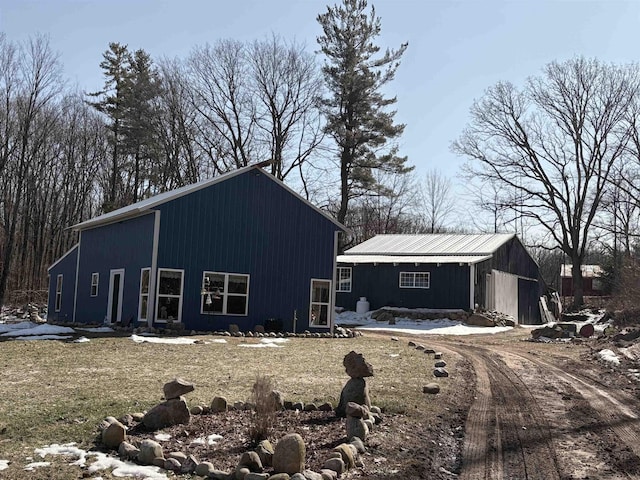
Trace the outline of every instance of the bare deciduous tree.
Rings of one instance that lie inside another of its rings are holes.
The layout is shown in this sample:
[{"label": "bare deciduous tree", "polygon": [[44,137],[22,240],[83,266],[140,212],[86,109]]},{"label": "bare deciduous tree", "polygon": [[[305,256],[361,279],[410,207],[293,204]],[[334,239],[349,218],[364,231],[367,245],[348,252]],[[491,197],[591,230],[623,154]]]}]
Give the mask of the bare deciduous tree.
[{"label": "bare deciduous tree", "polygon": [[501,194],[500,203],[515,209],[521,217],[533,219],[571,260],[576,288],[574,304],[583,304],[581,269],[595,217],[602,200],[610,173],[625,151],[630,135],[630,127],[626,117],[638,90],[638,67],[606,65],[594,60],[578,58],[563,63],[553,62],[545,67],[541,76],[529,78],[524,89],[519,90],[510,83],[500,83],[488,89],[484,97],[472,106],[470,123],[453,146],[454,151],[468,158],[467,171],[483,182],[489,182],[499,186]]},{"label": "bare deciduous tree", "polygon": [[424,229],[427,233],[437,233],[445,231],[447,225],[455,211],[455,205],[453,195],[451,188],[451,181],[438,170],[434,169],[427,172],[420,186],[420,215],[423,219]]}]

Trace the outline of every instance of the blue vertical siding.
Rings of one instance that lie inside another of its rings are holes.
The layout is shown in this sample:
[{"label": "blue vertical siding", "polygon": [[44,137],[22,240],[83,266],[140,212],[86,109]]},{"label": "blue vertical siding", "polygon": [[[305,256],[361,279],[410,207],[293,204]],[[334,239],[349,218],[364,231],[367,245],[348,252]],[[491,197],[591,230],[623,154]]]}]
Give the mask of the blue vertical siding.
[{"label": "blue vertical siding", "polygon": [[[253,169],[219,183],[159,206],[161,221],[158,257],[158,268],[185,269],[182,320],[188,329],[209,330],[223,329],[233,322],[242,329],[252,329],[271,318],[282,320],[284,330],[292,330],[293,311],[297,311],[297,330],[308,328],[310,284],[312,278],[333,279],[334,233],[339,227],[270,178],[261,170]],[[200,315],[202,271],[210,271],[250,274],[248,316]]]},{"label": "blue vertical siding", "polygon": [[[352,267],[352,289],[351,293],[343,292],[337,292],[336,305],[352,311],[356,309],[356,303],[360,297],[366,296],[372,310],[386,306],[411,308],[469,309],[470,287],[470,269],[468,265],[448,264],[442,264],[438,266],[434,264],[402,264],[395,266],[391,264],[366,264],[350,265],[346,263],[338,266]],[[399,288],[399,272],[430,272],[430,288],[425,289]]]},{"label": "blue vertical siding", "polygon": [[[54,265],[49,270],[48,307],[47,316],[48,320],[63,322],[71,322],[73,319],[73,315],[75,288],[78,247],[78,244],[70,250]],[[61,307],[59,312],[55,312],[56,284],[58,274],[63,274],[63,283],[61,303]]]},{"label": "blue vertical siding", "polygon": [[[151,266],[153,242],[154,214],[150,214],[82,231],[80,238],[80,253],[76,315],[75,322],[86,323],[102,323],[107,313],[110,273],[112,269],[125,269],[122,314],[122,320],[137,319],[138,312],[140,273],[141,268]],[[99,274],[98,296],[91,297],[91,276],[95,271]]]}]

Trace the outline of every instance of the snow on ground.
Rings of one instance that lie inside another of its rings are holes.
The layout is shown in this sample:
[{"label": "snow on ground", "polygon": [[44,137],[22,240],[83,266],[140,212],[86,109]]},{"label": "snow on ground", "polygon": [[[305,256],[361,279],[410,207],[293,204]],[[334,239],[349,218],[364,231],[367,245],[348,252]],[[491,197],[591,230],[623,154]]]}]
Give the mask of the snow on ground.
[{"label": "snow on ground", "polygon": [[608,349],[604,349],[599,352],[598,353],[599,357],[604,361],[612,364],[618,366],[620,365],[620,361],[618,357],[612,350]]},{"label": "snow on ground", "polygon": [[[470,326],[458,321],[450,320],[446,318],[431,320],[415,320],[401,317],[401,316],[396,317],[396,325],[390,325],[385,322],[378,322],[370,317],[371,311],[364,314],[359,314],[355,312],[347,311],[337,314],[336,324],[342,326],[354,327],[360,330],[378,330],[391,331],[399,333],[414,334],[453,335],[492,334],[508,331],[514,327],[488,327]],[[438,310],[438,312],[446,313],[446,311]],[[432,313],[428,309],[421,309]],[[401,309],[397,309],[401,313]]]},{"label": "snow on ground", "polygon": [[73,341],[75,343],[86,343],[91,341],[86,337],[82,336]]},{"label": "snow on ground", "polygon": [[36,324],[28,321],[24,321],[19,323],[12,323],[6,324],[0,323],[0,335],[10,331],[23,329],[22,330],[33,328],[37,326]]},{"label": "snow on ground", "polygon": [[283,346],[278,343],[284,343],[288,341],[288,339],[282,338],[262,338],[259,343],[242,343],[238,345],[241,347],[262,348],[269,347],[274,347],[279,348]]},{"label": "snow on ground", "polygon": [[208,435],[206,439],[203,437],[199,437],[192,441],[191,444],[212,446],[218,443],[216,442],[224,437],[220,436],[222,435],[214,434],[210,434],[212,435]]},{"label": "snow on ground", "polygon": [[142,343],[147,342],[147,343],[170,344],[176,344],[180,345],[193,344],[199,340],[195,338],[175,337],[177,338],[168,337],[164,337],[142,336],[133,334],[130,339],[137,343]]},{"label": "snow on ground", "polygon": [[[4,337],[11,337],[38,336],[51,335],[72,334],[76,332],[72,328],[47,324],[36,325],[32,324],[33,326],[25,328],[14,328],[0,335]],[[22,324],[16,324],[21,326]]]},{"label": "snow on ground", "polygon": [[[77,448],[74,443],[60,445],[54,444],[35,450],[43,459],[48,455],[65,455],[76,459],[71,465],[85,466],[88,457],[95,457],[95,460],[88,466],[88,472],[91,474],[101,470],[112,469],[111,474],[115,477],[130,477],[147,480],[169,480],[159,467],[151,466],[141,466],[128,462],[124,462],[117,458],[109,456],[101,452],[90,452]],[[25,467],[25,471],[30,466],[45,466],[51,464],[48,462],[34,462]]]},{"label": "snow on ground", "polygon": [[0,460],[0,471],[4,470],[8,468],[9,462],[8,460]]},{"label": "snow on ground", "polygon": [[76,327],[76,330],[86,331],[92,333],[110,333],[115,331],[110,327],[104,326],[100,327]]},{"label": "snow on ground", "polygon": [[24,470],[27,471],[32,471],[36,469],[36,468],[47,467],[51,465],[51,463],[49,462],[33,462],[26,465],[25,464]]},{"label": "snow on ground", "polygon": [[158,433],[153,437],[158,441],[168,441],[171,439],[171,435],[166,433]]}]

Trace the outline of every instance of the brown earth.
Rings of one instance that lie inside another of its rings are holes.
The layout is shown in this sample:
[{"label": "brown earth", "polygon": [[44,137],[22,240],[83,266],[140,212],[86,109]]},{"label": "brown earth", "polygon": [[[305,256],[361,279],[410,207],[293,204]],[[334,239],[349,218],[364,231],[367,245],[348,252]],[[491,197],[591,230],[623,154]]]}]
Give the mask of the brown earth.
[{"label": "brown earth", "polygon": [[[409,412],[383,414],[383,423],[376,427],[368,440],[368,451],[363,457],[364,466],[351,471],[341,478],[389,479],[557,479],[640,479],[640,421],[639,381],[629,370],[640,367],[635,354],[623,355],[609,339],[592,339],[546,343],[529,342],[527,330],[515,329],[512,333],[495,336],[446,337],[421,337],[419,341],[444,353],[450,377],[442,380],[454,387],[448,394],[427,397],[442,407],[432,418],[417,418]],[[252,447],[245,430],[238,427],[251,422],[251,412],[233,412],[225,414],[195,416],[189,425],[163,430],[172,435],[171,441],[162,443],[166,452],[181,451],[194,454],[201,461],[210,461],[219,469],[232,471],[240,454]],[[328,413],[283,411],[275,420],[272,438],[276,439],[293,430],[303,434],[307,447],[307,467],[317,472],[333,447],[346,440],[343,421]],[[597,352],[604,348],[614,349],[623,362],[619,368],[598,360]],[[187,446],[194,438],[219,433],[224,438],[214,447]],[[133,440],[153,436],[153,432],[134,431],[130,432]],[[402,337],[407,349],[410,337]]]}]

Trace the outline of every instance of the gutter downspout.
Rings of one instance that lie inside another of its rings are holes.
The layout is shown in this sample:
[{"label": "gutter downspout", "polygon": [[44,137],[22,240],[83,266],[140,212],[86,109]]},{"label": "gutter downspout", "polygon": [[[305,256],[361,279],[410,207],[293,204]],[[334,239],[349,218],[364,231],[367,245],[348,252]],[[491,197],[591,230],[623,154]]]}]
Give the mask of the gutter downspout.
[{"label": "gutter downspout", "polygon": [[333,281],[331,285],[330,306],[329,304],[330,312],[329,310],[330,333],[333,338],[334,333],[335,323],[335,304],[336,300],[337,268],[337,257],[339,241],[339,231],[334,231],[334,238],[333,261]]}]

